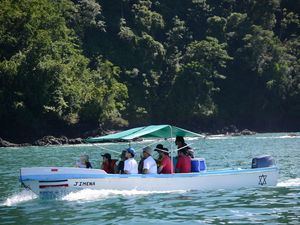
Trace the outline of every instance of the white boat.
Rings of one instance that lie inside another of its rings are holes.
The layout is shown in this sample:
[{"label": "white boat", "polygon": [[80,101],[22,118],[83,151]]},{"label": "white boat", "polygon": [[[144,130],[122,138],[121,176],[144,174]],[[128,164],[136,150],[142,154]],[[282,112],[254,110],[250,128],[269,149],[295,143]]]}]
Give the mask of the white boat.
[{"label": "white boat", "polygon": [[[20,168],[20,180],[23,185],[28,188],[41,197],[50,197],[59,195],[63,195],[67,193],[84,189],[111,190],[130,190],[153,191],[199,190],[235,189],[242,188],[248,188],[266,186],[276,186],[278,178],[278,168],[272,163],[268,162],[269,157],[262,157],[263,160],[267,158],[267,161],[257,161],[256,168],[239,169],[207,170],[203,170],[199,172],[163,174],[108,174],[104,171],[99,169],[92,169],[65,167],[42,167]],[[86,139],[90,143],[108,140],[132,140],[136,138],[172,138],[176,136],[195,137],[202,137],[202,135],[169,125],[154,125],[151,126],[135,128],[125,131],[100,137]]]}]

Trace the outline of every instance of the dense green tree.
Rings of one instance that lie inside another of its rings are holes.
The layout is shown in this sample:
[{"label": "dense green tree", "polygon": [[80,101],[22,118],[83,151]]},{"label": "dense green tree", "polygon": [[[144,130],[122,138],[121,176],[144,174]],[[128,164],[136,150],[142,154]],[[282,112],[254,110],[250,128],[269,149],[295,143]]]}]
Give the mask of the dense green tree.
[{"label": "dense green tree", "polygon": [[170,112],[170,117],[182,123],[188,123],[192,119],[193,121],[212,116],[216,114],[217,110],[213,97],[214,93],[219,91],[218,87],[215,85],[215,81],[219,79],[225,79],[223,73],[227,62],[232,58],[228,56],[225,48],[226,44],[220,44],[217,39],[209,37],[205,40],[193,42],[187,46],[187,50],[183,58],[184,65],[181,71],[175,81],[173,89],[169,99],[174,101]]},{"label": "dense green tree", "polygon": [[295,129],[300,126],[298,116],[300,112],[299,60],[300,32],[299,2],[291,0],[222,0],[218,1],[208,0],[109,0],[58,0],[24,1],[2,0],[0,4],[0,115],[1,130],[0,136],[15,137],[30,134],[35,135],[46,134],[50,128],[58,130],[76,125],[89,124],[93,127],[109,128],[127,125],[132,126],[153,123],[169,123],[195,126],[208,130],[234,124],[241,128],[245,127],[264,130],[287,129]]},{"label": "dense green tree", "polygon": [[[117,72],[108,71],[106,63],[100,64],[96,71],[88,68],[89,60],[82,53],[79,47],[77,39],[73,30],[69,28],[63,15],[74,7],[70,1],[23,1],[13,2],[8,0],[2,2],[0,15],[1,27],[1,33],[0,45],[5,47],[1,49],[0,73],[1,83],[1,118],[5,128],[9,126],[15,128],[19,127],[33,129],[38,133],[47,120],[63,121],[67,123],[77,123],[79,119],[78,114],[84,104],[104,96],[110,96],[104,104],[99,105],[102,113],[94,115],[100,122],[120,118],[119,110],[124,107],[120,105],[126,97],[126,87],[116,81]],[[103,83],[94,82],[95,77],[103,77]],[[90,91],[95,87],[102,89],[101,93]],[[104,88],[107,84],[109,88]]]}]

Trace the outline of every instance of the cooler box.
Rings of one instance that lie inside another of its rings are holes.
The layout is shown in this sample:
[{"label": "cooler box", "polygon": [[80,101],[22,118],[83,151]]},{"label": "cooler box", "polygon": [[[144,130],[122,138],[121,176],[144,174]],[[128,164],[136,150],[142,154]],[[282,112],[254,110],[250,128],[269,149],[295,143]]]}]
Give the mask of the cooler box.
[{"label": "cooler box", "polygon": [[204,158],[194,158],[192,159],[191,160],[191,172],[201,172],[206,171],[206,163]]},{"label": "cooler box", "polygon": [[252,168],[259,168],[270,167],[274,165],[275,163],[273,157],[269,155],[262,155],[264,156],[259,156],[252,159]]}]

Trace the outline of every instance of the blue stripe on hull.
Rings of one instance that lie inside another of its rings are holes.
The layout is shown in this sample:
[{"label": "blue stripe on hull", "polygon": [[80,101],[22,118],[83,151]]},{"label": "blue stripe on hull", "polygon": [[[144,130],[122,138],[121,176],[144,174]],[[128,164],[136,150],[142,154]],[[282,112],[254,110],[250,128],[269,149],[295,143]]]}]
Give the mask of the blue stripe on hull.
[{"label": "blue stripe on hull", "polygon": [[95,178],[151,178],[162,178],[195,177],[201,176],[218,175],[231,175],[245,173],[254,173],[267,172],[278,171],[278,169],[275,165],[274,167],[263,168],[251,169],[231,169],[221,170],[209,171],[197,173],[193,173],[161,174],[146,174],[148,175],[140,174],[133,174],[129,175],[125,174],[73,174],[62,174],[40,175],[22,175],[20,178],[21,181],[32,180],[38,180],[44,182],[52,182],[65,181],[66,179]]},{"label": "blue stripe on hull", "polygon": [[65,179],[63,180],[39,180],[40,183],[45,183],[58,182],[66,182],[69,180]]}]

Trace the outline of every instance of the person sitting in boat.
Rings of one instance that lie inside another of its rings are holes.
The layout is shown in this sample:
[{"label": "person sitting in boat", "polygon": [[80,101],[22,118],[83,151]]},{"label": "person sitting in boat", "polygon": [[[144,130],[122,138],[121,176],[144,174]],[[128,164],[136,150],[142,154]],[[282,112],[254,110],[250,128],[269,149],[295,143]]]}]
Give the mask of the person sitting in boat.
[{"label": "person sitting in boat", "polygon": [[143,166],[145,158],[144,157],[143,153],[141,153],[140,158],[140,160],[138,164],[138,172],[139,174],[143,174]]},{"label": "person sitting in boat", "polygon": [[83,168],[92,168],[92,166],[90,162],[89,161],[89,156],[85,154],[86,155],[82,155],[81,154],[80,159],[76,164],[76,167]]},{"label": "person sitting in boat", "polygon": [[182,149],[178,150],[178,160],[175,168],[175,172],[178,173],[190,173],[191,171],[191,157],[186,154],[188,154],[186,149]]},{"label": "person sitting in boat", "polygon": [[158,157],[156,160],[157,166],[159,168],[161,164],[163,157],[161,156],[163,156],[161,153],[160,155],[158,150],[163,149],[163,145],[162,144],[158,144],[154,150],[154,151],[158,152]]},{"label": "person sitting in boat", "polygon": [[170,174],[172,173],[172,169],[174,168],[172,164],[171,160],[169,156],[169,152],[167,148],[164,148],[162,144],[158,144],[155,149],[154,151],[157,151],[159,153],[159,157],[158,170],[157,172],[160,174]]},{"label": "person sitting in boat", "polygon": [[[175,144],[176,144],[178,149],[180,150],[181,149],[185,149],[187,153],[187,155],[191,157],[192,158],[194,158],[194,153],[193,149],[186,144],[184,138],[181,136],[176,136]],[[184,147],[185,146],[187,147]]]},{"label": "person sitting in boat", "polygon": [[144,158],[143,167],[143,174],[157,174],[157,164],[155,160],[153,159],[152,154],[152,149],[148,146],[144,148],[143,149],[143,155],[145,159]]},{"label": "person sitting in boat", "polygon": [[116,173],[119,174],[124,174],[124,163],[126,159],[126,150],[123,150],[120,156],[120,160],[116,168]]},{"label": "person sitting in boat", "polygon": [[101,169],[105,171],[107,173],[114,174],[115,170],[116,160],[111,159],[111,154],[107,153],[104,154],[100,156],[104,157],[103,158],[102,165],[101,164]]},{"label": "person sitting in boat", "polygon": [[125,155],[126,159],[124,163],[124,173],[127,174],[137,174],[138,172],[138,165],[135,159],[134,158],[135,154],[135,150],[131,147],[126,150],[126,154]]}]

